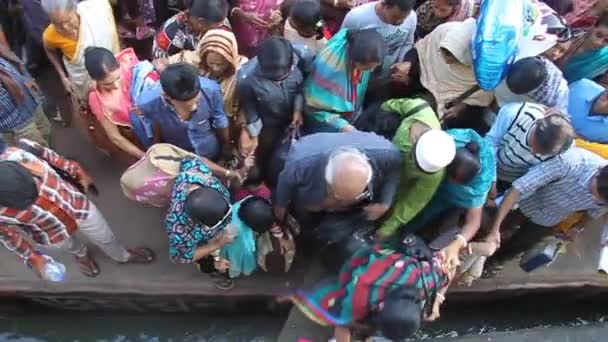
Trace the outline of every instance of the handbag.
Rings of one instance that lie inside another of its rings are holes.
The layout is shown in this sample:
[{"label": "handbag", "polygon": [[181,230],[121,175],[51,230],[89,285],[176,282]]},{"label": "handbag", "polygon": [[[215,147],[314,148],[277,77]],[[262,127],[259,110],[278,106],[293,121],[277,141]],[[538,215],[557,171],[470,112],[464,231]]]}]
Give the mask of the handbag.
[{"label": "handbag", "polygon": [[134,201],[144,204],[156,207],[166,207],[170,200],[175,177],[179,174],[182,160],[187,157],[192,157],[199,158],[194,154],[170,144],[162,143],[153,145],[149,148],[145,156],[127,169],[121,177],[120,182],[122,190],[126,197]]},{"label": "handbag", "polygon": [[273,152],[269,161],[269,165],[267,171],[267,177],[268,185],[272,188],[276,185],[278,178],[284,167],[289,151],[291,147],[301,136],[301,129],[293,127],[289,127],[286,132],[285,135]]}]

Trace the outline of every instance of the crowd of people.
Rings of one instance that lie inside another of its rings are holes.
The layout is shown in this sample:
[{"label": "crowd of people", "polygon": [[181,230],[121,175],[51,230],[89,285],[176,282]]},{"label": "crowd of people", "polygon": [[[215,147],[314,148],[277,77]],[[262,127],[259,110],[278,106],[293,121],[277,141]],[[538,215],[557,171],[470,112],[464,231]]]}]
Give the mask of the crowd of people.
[{"label": "crowd of people", "polygon": [[[0,130],[0,241],[43,279],[47,260],[36,245],[60,248],[74,255],[84,276],[96,277],[101,269],[75,234],[79,232],[118,263],[154,263],[155,253],[147,247],[126,248],[117,240],[103,215],[88,196],[97,192],[92,178],[81,165],[52,151],[50,120],[81,128],[99,150],[129,166],[120,182],[129,199],[166,209],[165,226],[173,262],[194,264],[222,290],[232,289],[235,279],[258,270],[285,274],[296,256],[310,259],[317,253],[333,279],[286,297],[317,323],[334,327],[338,342],[350,341],[352,329],[399,340],[414,333],[423,321],[437,320],[449,283],[494,276],[503,265],[559,230],[569,233],[605,215],[608,204],[608,0],[525,0],[545,29],[527,40],[495,91],[480,90],[473,67],[472,40],[476,32],[481,0],[133,0],[13,0],[0,3]],[[51,67],[70,104],[65,108],[31,77]],[[161,185],[155,184],[147,167],[165,174]],[[140,190],[128,179],[140,181]]]}]

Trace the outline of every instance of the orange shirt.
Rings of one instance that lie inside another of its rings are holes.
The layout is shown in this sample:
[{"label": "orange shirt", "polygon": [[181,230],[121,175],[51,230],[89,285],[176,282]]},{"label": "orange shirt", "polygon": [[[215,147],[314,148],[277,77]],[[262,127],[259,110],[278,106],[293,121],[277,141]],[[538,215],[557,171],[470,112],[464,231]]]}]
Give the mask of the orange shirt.
[{"label": "orange shirt", "polygon": [[43,31],[43,42],[46,48],[51,49],[59,49],[67,60],[72,60],[76,51],[77,41],[66,37],[58,33],[52,23]]}]

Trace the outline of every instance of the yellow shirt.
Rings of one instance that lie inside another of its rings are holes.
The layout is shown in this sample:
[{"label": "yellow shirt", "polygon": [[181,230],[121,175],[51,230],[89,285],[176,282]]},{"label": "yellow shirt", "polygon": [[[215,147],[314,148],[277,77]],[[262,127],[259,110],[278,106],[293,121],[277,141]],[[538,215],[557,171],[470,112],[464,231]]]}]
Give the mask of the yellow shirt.
[{"label": "yellow shirt", "polygon": [[43,42],[46,48],[51,49],[59,49],[67,60],[72,60],[76,51],[77,41],[66,37],[58,33],[52,23],[43,31]]}]

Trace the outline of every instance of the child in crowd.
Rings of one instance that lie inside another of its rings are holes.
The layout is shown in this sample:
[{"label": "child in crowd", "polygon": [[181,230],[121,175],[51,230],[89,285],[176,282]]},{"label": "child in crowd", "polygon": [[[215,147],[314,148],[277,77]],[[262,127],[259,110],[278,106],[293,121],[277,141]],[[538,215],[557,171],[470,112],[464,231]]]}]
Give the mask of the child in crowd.
[{"label": "child in crowd", "polygon": [[250,195],[257,196],[264,198],[267,200],[271,200],[271,191],[266,185],[263,180],[263,176],[261,170],[258,166],[252,166],[247,173],[247,177],[244,181],[241,188],[238,190],[234,196],[234,201],[239,201]]},{"label": "child in crowd", "polygon": [[309,0],[296,0],[288,11],[289,16],[285,22],[283,36],[292,43],[298,43],[306,46],[313,54],[317,54],[325,47],[327,40],[323,35],[320,5],[319,1]]}]

